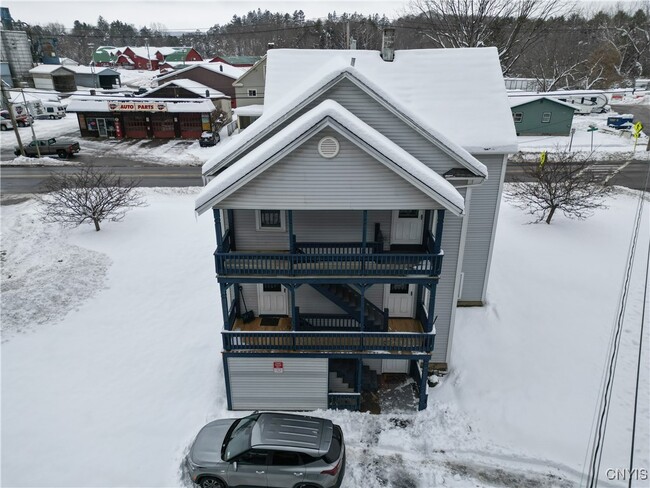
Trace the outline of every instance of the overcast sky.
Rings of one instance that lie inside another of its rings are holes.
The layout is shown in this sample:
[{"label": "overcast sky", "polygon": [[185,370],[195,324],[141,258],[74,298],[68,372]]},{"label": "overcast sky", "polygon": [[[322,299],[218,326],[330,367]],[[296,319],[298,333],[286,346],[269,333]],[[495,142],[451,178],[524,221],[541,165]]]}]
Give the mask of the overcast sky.
[{"label": "overcast sky", "polygon": [[140,27],[155,23],[164,24],[169,30],[205,30],[216,24],[227,24],[235,13],[240,16],[257,9],[292,13],[296,10],[303,10],[307,19],[322,17],[333,11],[339,13],[355,11],[364,14],[375,13],[384,14],[390,18],[398,17],[407,6],[409,0],[377,0],[333,1],[304,0],[296,1],[253,1],[233,0],[227,1],[207,0],[73,0],[3,0],[2,6],[9,8],[13,19],[33,24],[45,24],[51,22],[61,23],[67,27],[72,27],[74,20],[95,24],[100,14],[108,21],[119,20]]},{"label": "overcast sky", "polygon": [[[307,19],[313,19],[326,16],[330,12],[356,12],[364,14],[376,13],[383,14],[390,18],[396,18],[407,9],[410,0],[358,0],[350,1],[294,0],[287,1],[207,0],[2,0],[2,6],[8,7],[14,20],[19,20],[32,24],[60,23],[67,27],[72,27],[74,20],[94,24],[101,14],[107,21],[120,20],[138,27],[147,26],[153,23],[162,24],[169,30],[205,30],[216,24],[227,24],[235,13],[240,16],[258,8],[274,12],[291,13],[296,10],[303,10]],[[603,6],[610,7],[620,4],[628,4],[641,5],[644,0],[603,1],[598,0],[576,0],[582,6],[596,9]]]}]

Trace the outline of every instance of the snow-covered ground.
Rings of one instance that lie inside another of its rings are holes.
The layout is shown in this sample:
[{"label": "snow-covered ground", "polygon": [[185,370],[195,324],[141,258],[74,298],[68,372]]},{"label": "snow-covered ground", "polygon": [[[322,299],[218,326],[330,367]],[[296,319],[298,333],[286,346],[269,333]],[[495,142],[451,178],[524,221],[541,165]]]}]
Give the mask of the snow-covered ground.
[{"label": "snow-covered ground", "polygon": [[[98,234],[91,225],[71,230],[39,222],[32,201],[1,207],[2,433],[2,486],[95,487],[190,486],[180,470],[181,460],[198,429],[211,419],[242,414],[226,411],[220,352],[220,310],[212,256],[215,244],[212,221],[207,215],[196,219],[192,210],[198,188],[145,190],[148,206],[131,210],[123,223],[106,223]],[[487,307],[458,310],[450,373],[430,392],[428,409],[421,413],[384,415],[329,411],[314,413],[334,420],[344,428],[348,447],[348,467],[342,488],[519,487],[578,487],[608,343],[614,321],[637,199],[634,193],[621,193],[609,199],[609,208],[580,223],[557,216],[552,225],[526,225],[527,216],[504,201],[501,209]],[[650,223],[650,210],[646,207],[632,281],[602,469],[626,467],[630,440],[632,388]],[[643,371],[636,459],[638,467],[649,467],[648,367]],[[599,486],[627,486],[604,480]]]}]

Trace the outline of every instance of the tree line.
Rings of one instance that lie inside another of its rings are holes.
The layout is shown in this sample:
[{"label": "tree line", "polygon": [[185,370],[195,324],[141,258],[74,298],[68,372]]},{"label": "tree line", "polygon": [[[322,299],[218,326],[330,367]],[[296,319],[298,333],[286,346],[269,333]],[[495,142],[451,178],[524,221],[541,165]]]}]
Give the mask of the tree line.
[{"label": "tree line", "polygon": [[332,12],[322,19],[306,19],[302,9],[287,14],[258,9],[241,16],[236,15],[225,25],[215,25],[206,31],[172,33],[160,23],[138,28],[121,20],[108,21],[100,16],[95,25],[75,20],[72,29],[67,29],[61,24],[30,25],[17,21],[15,27],[26,31],[34,43],[36,57],[38,44],[55,38],[57,55],[71,58],[83,64],[89,64],[92,50],[101,45],[126,46],[143,46],[147,42],[152,46],[192,46],[206,58],[218,55],[263,55],[271,43],[278,48],[344,49],[351,48],[381,50],[382,29],[388,25],[396,29],[395,49],[410,49],[494,46],[498,49],[504,76],[538,79],[540,89],[598,89],[633,85],[637,78],[650,76],[650,2],[639,3],[637,9],[619,9],[590,13],[569,11],[557,0],[414,0],[406,13],[394,20],[378,14],[368,15]]}]

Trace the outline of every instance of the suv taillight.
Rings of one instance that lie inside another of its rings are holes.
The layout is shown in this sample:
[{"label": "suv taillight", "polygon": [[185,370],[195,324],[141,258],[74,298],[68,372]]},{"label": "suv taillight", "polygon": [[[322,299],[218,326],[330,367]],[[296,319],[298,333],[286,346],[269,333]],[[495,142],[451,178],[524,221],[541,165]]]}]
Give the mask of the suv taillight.
[{"label": "suv taillight", "polygon": [[321,474],[325,474],[333,476],[336,476],[338,473],[340,468],[341,460],[339,460],[339,462],[331,469],[322,471]]}]

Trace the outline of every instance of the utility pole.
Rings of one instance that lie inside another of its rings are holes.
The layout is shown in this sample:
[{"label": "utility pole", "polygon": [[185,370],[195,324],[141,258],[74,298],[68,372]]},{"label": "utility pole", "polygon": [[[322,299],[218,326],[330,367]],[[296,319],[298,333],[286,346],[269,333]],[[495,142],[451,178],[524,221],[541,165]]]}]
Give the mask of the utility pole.
[{"label": "utility pole", "polygon": [[349,19],[346,23],[346,49],[348,49],[349,50],[351,48],[350,43],[350,23]]},{"label": "utility pole", "polygon": [[[32,142],[33,140],[36,147],[38,158],[42,157],[41,156],[39,145],[36,141],[36,138],[34,128],[33,120],[31,121],[30,126],[32,134]],[[26,113],[27,111],[28,116],[30,116],[31,115],[28,109],[26,99],[23,88],[20,89],[20,91],[24,102]]]},{"label": "utility pole", "polygon": [[9,100],[7,94],[5,87],[5,82],[0,82],[0,89],[2,96],[3,101],[9,112],[13,127],[20,151],[22,156],[26,156],[26,155],[18,129],[18,127],[12,105]]},{"label": "utility pole", "polygon": [[148,38],[145,38],[145,42],[147,53],[147,60],[148,70],[152,71],[152,65],[150,56]]}]

